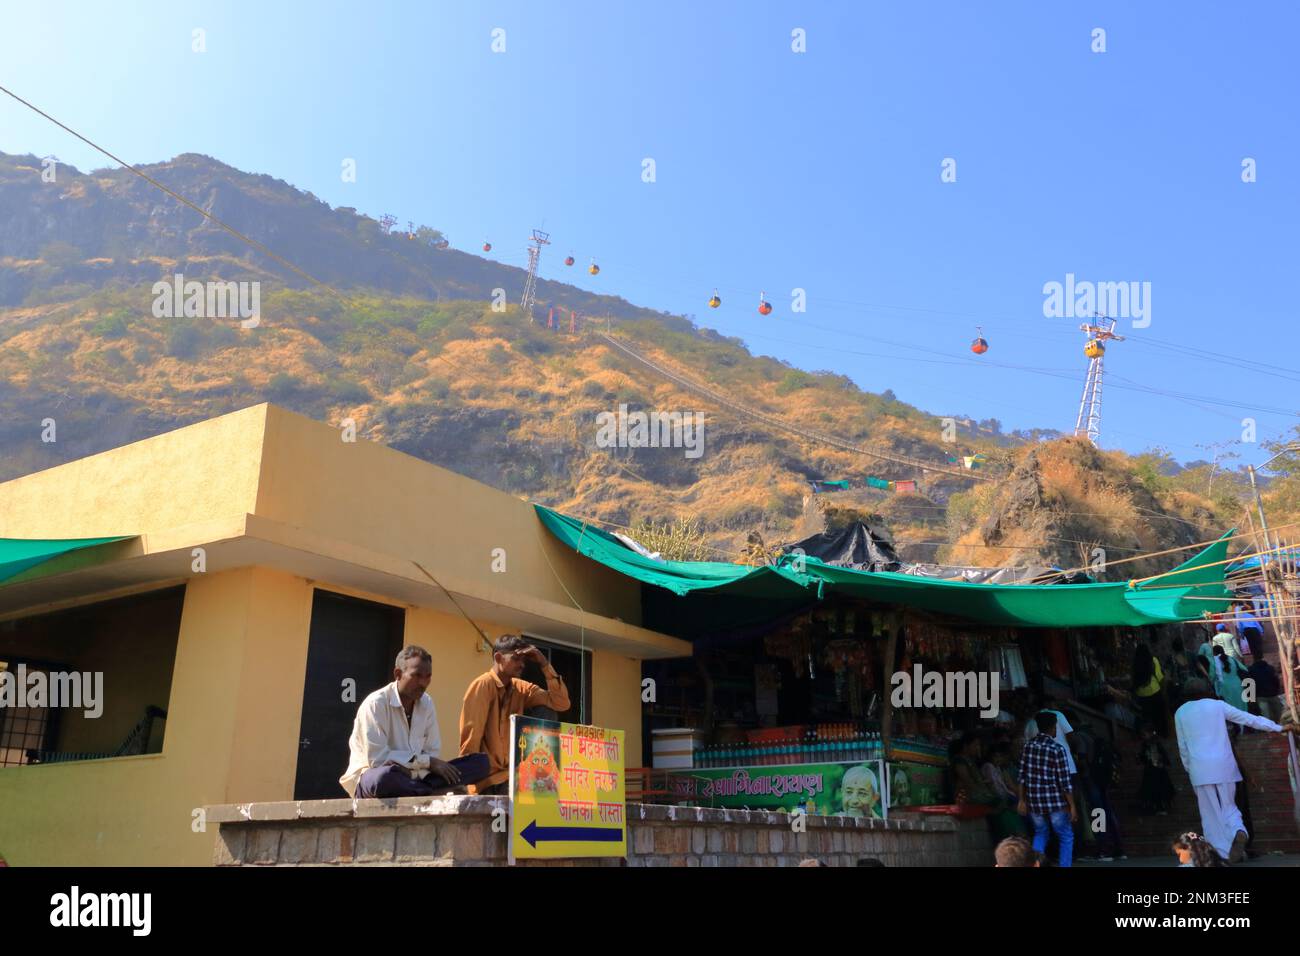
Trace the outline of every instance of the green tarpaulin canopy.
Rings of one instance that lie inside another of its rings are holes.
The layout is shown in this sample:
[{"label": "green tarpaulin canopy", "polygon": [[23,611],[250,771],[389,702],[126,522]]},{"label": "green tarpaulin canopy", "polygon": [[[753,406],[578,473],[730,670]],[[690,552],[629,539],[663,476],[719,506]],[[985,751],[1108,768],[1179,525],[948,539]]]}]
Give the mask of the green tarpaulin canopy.
[{"label": "green tarpaulin canopy", "polygon": [[1133,588],[1126,582],[1072,585],[1001,585],[936,580],[895,573],[869,572],[832,566],[812,557],[802,558],[803,570],[798,571],[791,555],[782,556],[778,565],[758,568],[727,563],[658,561],[636,553],[610,534],[586,522],[535,505],[540,520],[556,538],[583,555],[649,586],[644,604],[647,627],[675,634],[703,633],[710,628],[738,628],[776,617],[833,594],[937,612],[979,623],[1042,628],[1152,625],[1196,619],[1215,603],[1192,598],[1229,598],[1223,580],[1229,533],[1172,571]]},{"label": "green tarpaulin canopy", "polygon": [[124,539],[132,536],[115,536],[109,537],[70,539],[22,539],[0,538],[0,582],[6,581],[39,564],[68,552]]}]

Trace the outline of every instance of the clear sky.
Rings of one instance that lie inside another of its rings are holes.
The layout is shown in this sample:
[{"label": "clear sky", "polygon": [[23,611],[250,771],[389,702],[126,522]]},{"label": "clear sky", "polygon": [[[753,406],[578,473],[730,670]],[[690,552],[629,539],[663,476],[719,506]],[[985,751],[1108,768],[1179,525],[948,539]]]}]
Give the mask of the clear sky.
[{"label": "clear sky", "polygon": [[[1197,445],[1238,440],[1250,416],[1262,441],[1294,426],[1300,373],[1294,294],[1300,214],[1300,58],[1294,54],[1300,16],[1295,3],[919,2],[784,3],[196,2],[133,0],[114,5],[0,0],[0,83],[136,164],[196,151],[311,191],[326,202],[440,228],[462,250],[493,241],[492,257],[522,265],[529,229],[543,225],[553,236],[541,272],[650,307],[685,314],[804,369],[831,369],[930,411],[999,419],[1005,428],[1073,428],[1086,366],[1077,319],[1044,317],[1045,282],[1150,282],[1149,327],[1122,318],[1108,356],[1102,445],[1138,451],[1158,443],[1184,461],[1209,455]],[[55,155],[86,170],[108,164],[66,134],[0,95],[0,151]],[[992,348],[978,359],[967,350],[979,324]],[[806,289],[807,312],[792,314],[792,289]],[[342,181],[343,159],[356,159],[357,182]],[[1257,182],[1243,183],[1243,159],[1254,159]],[[806,30],[806,53],[792,51],[794,29]],[[772,316],[757,315],[760,290],[774,303]],[[1260,462],[1268,453],[1246,444],[1241,460]],[[955,160],[956,182],[941,181],[944,160]],[[206,53],[193,52],[195,28],[205,30]],[[655,182],[643,182],[644,159],[654,159]],[[594,255],[603,269],[594,279],[582,269]],[[505,52],[491,49],[496,28],[504,30]],[[723,307],[705,305],[716,286]]]}]

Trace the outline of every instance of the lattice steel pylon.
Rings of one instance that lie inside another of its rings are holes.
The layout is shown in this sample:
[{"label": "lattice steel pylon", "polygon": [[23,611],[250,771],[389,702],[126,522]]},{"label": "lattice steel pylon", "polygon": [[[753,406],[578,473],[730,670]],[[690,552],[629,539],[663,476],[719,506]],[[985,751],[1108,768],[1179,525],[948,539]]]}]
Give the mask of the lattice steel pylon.
[{"label": "lattice steel pylon", "polygon": [[1107,327],[1100,324],[1084,324],[1079,328],[1089,335],[1084,350],[1090,362],[1074,431],[1075,436],[1086,436],[1094,446],[1099,445],[1101,414],[1103,366],[1106,340],[1122,341],[1124,337],[1114,334],[1116,320],[1097,315],[1101,322],[1108,322]]},{"label": "lattice steel pylon", "polygon": [[536,288],[537,273],[542,247],[550,243],[549,234],[537,229],[533,229],[530,241],[532,243],[528,248],[528,271],[520,306],[522,312],[529,318],[530,322],[534,321],[533,314],[533,307]]}]

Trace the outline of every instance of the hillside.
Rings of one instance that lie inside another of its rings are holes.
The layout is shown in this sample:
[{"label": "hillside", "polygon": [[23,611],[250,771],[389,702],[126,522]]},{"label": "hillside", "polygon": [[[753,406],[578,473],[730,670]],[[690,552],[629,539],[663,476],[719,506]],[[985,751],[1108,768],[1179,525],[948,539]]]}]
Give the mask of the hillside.
[{"label": "hillside", "polygon": [[[514,304],[523,285],[523,270],[432,244],[441,234],[425,229],[415,241],[349,209],[335,209],[277,179],[244,173],[195,154],[144,168],[152,176],[337,290],[311,285],[127,172],[60,169],[57,184],[42,183],[37,158],[0,155],[0,436],[5,448],[1,480],[268,399],[326,422],[354,419],[361,434],[521,496],[618,526],[694,516],[713,559],[738,556],[755,533],[769,544],[801,537],[825,522],[824,509],[882,515],[908,558],[986,564],[1045,561],[1078,566],[1080,542],[1154,550],[1217,534],[1225,504],[1143,484],[1142,461],[1069,440],[1031,447],[970,424],[944,443],[941,418],[895,400],[882,379],[880,394],[863,391],[843,375],[798,370],[690,322],[550,280],[538,282],[539,316],[555,303],[591,316],[574,336],[531,324],[513,306],[494,312],[491,290],[502,287]],[[151,285],[178,272],[187,279],[260,280],[262,324],[245,330],[233,319],[155,319]],[[703,411],[706,423],[703,455],[689,459],[680,448],[598,448],[597,415],[628,410]],[[927,463],[932,469],[865,456],[702,400],[699,392],[654,373],[597,335],[608,325],[617,340],[675,376],[707,386],[753,412],[897,458]],[[916,494],[896,494],[861,487],[867,477],[918,480]],[[811,497],[809,479],[850,479],[854,490]],[[979,451],[991,457],[986,473],[965,474],[951,460]],[[40,440],[45,418],[57,421],[57,441]],[[979,483],[981,474],[1007,479]]]}]

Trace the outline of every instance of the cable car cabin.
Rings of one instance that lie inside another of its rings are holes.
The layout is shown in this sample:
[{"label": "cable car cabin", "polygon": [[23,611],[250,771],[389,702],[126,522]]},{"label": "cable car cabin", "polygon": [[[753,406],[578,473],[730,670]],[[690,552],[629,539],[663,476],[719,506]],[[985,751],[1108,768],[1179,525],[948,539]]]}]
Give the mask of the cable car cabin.
[{"label": "cable car cabin", "polygon": [[708,301],[709,308],[717,308],[721,305],[721,300],[716,291]]},{"label": "cable car cabin", "polygon": [[971,351],[977,354],[983,354],[988,351],[989,346],[986,340],[982,337],[978,337],[971,342]]},{"label": "cable car cabin", "polygon": [[1086,356],[1091,359],[1099,358],[1103,355],[1105,350],[1104,345],[1099,339],[1089,339],[1085,345],[1084,351]]},{"label": "cable car cabin", "polygon": [[593,260],[590,265],[588,270],[591,275],[596,275],[600,272],[600,268]]},{"label": "cable car cabin", "polygon": [[492,248],[491,242],[485,242],[482,247],[483,252],[490,252]]},{"label": "cable car cabin", "polygon": [[571,254],[565,258],[564,263],[565,265],[570,267],[575,264],[575,259]]},{"label": "cable car cabin", "polygon": [[771,314],[772,310],[772,305],[765,299],[765,295],[761,293],[760,296],[760,304],[757,311],[764,316]]}]

